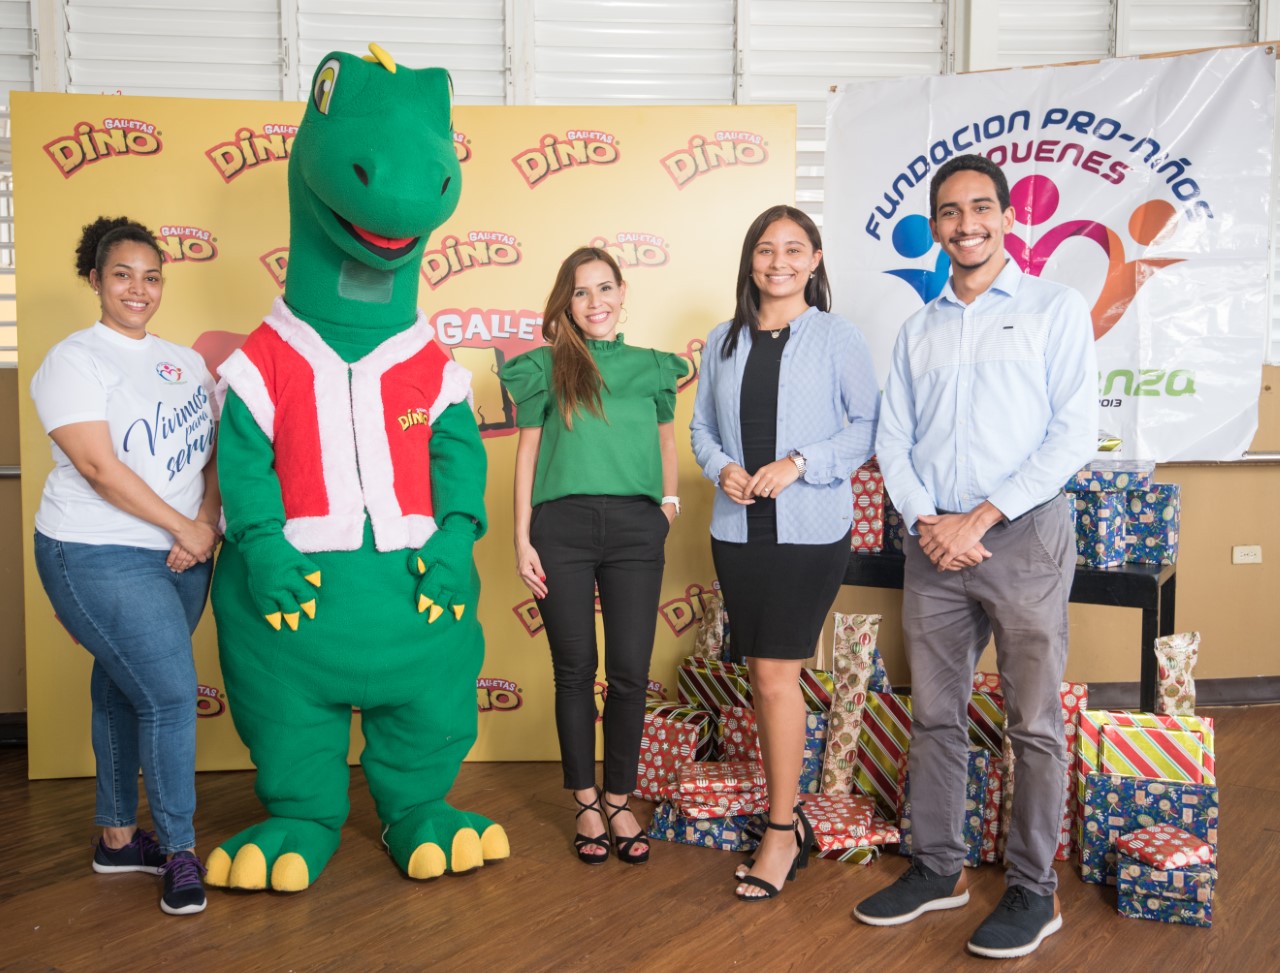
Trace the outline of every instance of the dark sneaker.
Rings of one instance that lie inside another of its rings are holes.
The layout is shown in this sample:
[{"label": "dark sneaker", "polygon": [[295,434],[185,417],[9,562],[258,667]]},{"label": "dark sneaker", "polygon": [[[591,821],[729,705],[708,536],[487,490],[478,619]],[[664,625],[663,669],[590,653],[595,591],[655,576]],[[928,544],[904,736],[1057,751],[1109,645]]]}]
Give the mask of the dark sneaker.
[{"label": "dark sneaker", "polygon": [[161,910],[170,915],[184,915],[202,912],[206,906],[206,898],[202,880],[205,868],[191,851],[179,851],[163,866],[164,890],[160,904]]},{"label": "dark sneaker", "polygon": [[1059,930],[1063,925],[1056,893],[1041,895],[1016,885],[1009,887],[997,907],[980,925],[967,943],[968,950],[977,955],[994,958],[1012,958],[1024,956],[1036,950],[1044,938]]},{"label": "dark sneaker", "polygon": [[97,842],[92,865],[95,872],[104,873],[131,872],[142,872],[152,874],[160,874],[165,861],[165,855],[161,851],[153,833],[138,828],[129,843],[118,849],[108,849],[100,836]]},{"label": "dark sneaker", "polygon": [[926,912],[962,907],[970,900],[963,870],[950,875],[938,875],[914,857],[911,865],[894,883],[862,901],[853,911],[853,917],[864,923],[880,926],[890,926],[910,922]]}]

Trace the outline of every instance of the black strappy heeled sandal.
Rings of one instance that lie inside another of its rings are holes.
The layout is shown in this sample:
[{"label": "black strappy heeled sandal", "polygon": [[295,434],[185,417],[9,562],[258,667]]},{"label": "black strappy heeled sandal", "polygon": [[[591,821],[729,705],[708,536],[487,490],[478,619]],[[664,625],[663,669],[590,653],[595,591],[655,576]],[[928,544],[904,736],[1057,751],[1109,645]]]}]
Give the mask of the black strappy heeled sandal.
[{"label": "black strappy heeled sandal", "polygon": [[[613,837],[613,843],[618,859],[628,864],[641,864],[649,861],[650,847],[648,839],[642,831],[636,835],[628,837],[624,837],[613,834],[613,820],[618,814],[629,810],[629,803],[626,799],[620,806],[608,801],[601,793],[600,799],[604,806],[613,810],[606,813],[606,823]],[[644,846],[641,854],[632,854],[632,849],[639,845]]]},{"label": "black strappy heeled sandal", "polygon": [[[793,809],[799,819],[794,823],[800,827],[796,832],[797,846],[802,852],[798,859],[797,869],[808,867],[809,853],[814,845],[816,840],[814,829],[803,812],[803,802],[798,802]],[[744,880],[755,861],[754,857],[748,857],[735,868],[735,878],[740,881]]]},{"label": "black strappy heeled sandal", "polygon": [[[604,864],[609,856],[608,830],[596,837],[586,836],[580,832],[575,834],[573,843],[579,860],[590,865]],[[579,808],[575,816],[575,820],[588,811],[595,811],[604,818],[604,811],[600,805],[601,797],[600,792],[597,788],[595,798],[589,802],[582,802],[577,796],[576,792],[571,792]],[[599,851],[587,851],[587,846],[599,846]]]},{"label": "black strappy heeled sandal", "polygon": [[[781,894],[782,889],[754,876],[747,874],[738,879],[739,884],[763,890],[763,895],[746,894],[735,889],[735,894],[739,900],[744,902],[761,901],[776,897]],[[795,879],[800,863],[802,854],[808,854],[802,846],[793,860],[785,880],[790,881]],[[796,826],[795,822],[783,824],[768,822],[766,828],[779,831],[790,831],[795,833]]]}]

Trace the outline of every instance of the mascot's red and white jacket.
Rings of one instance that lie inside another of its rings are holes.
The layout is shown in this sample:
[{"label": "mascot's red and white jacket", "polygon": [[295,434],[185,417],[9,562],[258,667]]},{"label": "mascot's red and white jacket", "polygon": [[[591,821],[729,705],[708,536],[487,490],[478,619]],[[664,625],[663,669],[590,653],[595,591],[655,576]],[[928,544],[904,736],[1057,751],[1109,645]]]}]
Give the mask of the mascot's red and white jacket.
[{"label": "mascot's red and white jacket", "polygon": [[353,550],[361,548],[366,509],[372,522],[375,544],[379,551],[420,548],[436,529],[431,501],[430,452],[431,424],[447,406],[471,399],[470,372],[451,360],[434,342],[434,333],[421,310],[414,325],[381,344],[365,357],[348,365],[303,321],[292,314],[278,297],[269,316],[219,368],[220,386],[234,389],[273,446],[286,517],[283,534],[301,552]]}]

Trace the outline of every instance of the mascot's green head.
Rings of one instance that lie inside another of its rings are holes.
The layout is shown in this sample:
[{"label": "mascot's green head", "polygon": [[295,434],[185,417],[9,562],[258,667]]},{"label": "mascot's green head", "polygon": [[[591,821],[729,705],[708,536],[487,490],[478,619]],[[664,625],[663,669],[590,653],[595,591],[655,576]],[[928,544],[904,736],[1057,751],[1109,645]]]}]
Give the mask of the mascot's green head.
[{"label": "mascot's green head", "polygon": [[323,333],[326,322],[393,333],[413,323],[417,301],[418,271],[428,235],[452,215],[460,197],[461,173],[453,143],[450,82],[446,71],[439,68],[412,70],[399,66],[378,46],[370,44],[371,56],[362,59],[339,51],[325,56],[314,75],[310,98],[289,159],[290,248],[284,299],[294,311]]}]

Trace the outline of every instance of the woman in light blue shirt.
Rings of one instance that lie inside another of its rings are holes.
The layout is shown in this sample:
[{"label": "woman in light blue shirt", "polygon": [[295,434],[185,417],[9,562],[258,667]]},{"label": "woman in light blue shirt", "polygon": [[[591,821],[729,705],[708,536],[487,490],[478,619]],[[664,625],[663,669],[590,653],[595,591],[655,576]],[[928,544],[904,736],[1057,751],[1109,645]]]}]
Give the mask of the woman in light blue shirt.
[{"label": "woman in light blue shirt", "polygon": [[705,475],[717,485],[711,526],[713,558],[733,631],[733,647],[749,666],[771,808],[769,826],[755,858],[738,870],[736,895],[745,902],[772,898],[806,861],[814,834],[796,800],[804,743],[804,705],[798,682],[803,660],[812,654],[826,614],[839,590],[849,555],[852,508],[851,475],[872,453],[879,394],[866,341],[852,324],[830,312],[830,295],[818,229],[807,215],[791,206],[774,206],[755,219],[742,244],[734,318],[713,328],[704,351],[691,428],[693,450]]}]

